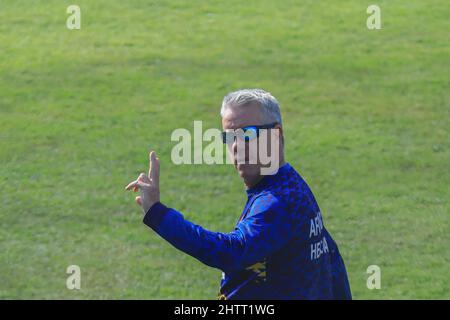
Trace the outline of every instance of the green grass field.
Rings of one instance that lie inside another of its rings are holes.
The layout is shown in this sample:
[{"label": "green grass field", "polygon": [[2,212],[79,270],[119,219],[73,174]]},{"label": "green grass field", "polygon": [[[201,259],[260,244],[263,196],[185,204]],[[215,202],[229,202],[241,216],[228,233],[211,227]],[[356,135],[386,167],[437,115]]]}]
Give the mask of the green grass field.
[{"label": "green grass field", "polygon": [[[284,121],[287,159],[310,184],[321,208],[325,224],[337,242],[346,263],[354,299],[450,299],[450,135],[449,131],[450,87],[450,7],[448,1],[244,1],[128,1],[34,1],[0,0],[0,298],[63,299],[216,299],[221,273],[176,250],[142,224],[142,213],[134,203],[134,195],[123,191],[126,184],[147,168],[147,151],[154,148],[161,159],[161,201],[181,211],[188,219],[213,231],[231,232],[245,202],[244,187],[231,165],[174,165],[170,159],[172,131],[177,128],[193,129],[193,120],[204,120],[204,127],[220,127],[219,105],[226,92],[245,87],[262,87],[280,99]],[[366,8],[374,2],[381,7],[382,30],[368,31]],[[81,6],[81,30],[66,29],[66,7],[72,3]],[[81,290],[66,289],[66,267],[72,264],[81,266]],[[366,268],[373,263],[381,267],[381,290],[368,290]]]}]

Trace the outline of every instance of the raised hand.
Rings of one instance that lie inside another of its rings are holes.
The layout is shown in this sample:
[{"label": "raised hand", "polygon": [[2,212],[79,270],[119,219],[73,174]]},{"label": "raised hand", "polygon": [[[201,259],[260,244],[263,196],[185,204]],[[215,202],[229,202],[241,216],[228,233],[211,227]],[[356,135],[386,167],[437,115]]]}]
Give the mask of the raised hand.
[{"label": "raised hand", "polygon": [[145,213],[152,207],[155,203],[160,201],[159,180],[159,173],[160,167],[159,160],[156,156],[156,152],[151,151],[149,155],[149,172],[147,176],[144,172],[140,174],[137,179],[129,183],[125,188],[127,190],[134,190],[135,192],[140,191],[140,195],[135,198],[136,202],[140,205]]}]

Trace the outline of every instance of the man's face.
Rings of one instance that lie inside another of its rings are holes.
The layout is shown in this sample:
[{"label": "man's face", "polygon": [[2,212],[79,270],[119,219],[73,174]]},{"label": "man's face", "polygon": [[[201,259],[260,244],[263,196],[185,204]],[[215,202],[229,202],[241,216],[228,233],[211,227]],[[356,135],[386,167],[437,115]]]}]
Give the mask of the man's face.
[{"label": "man's face", "polygon": [[[240,129],[241,128],[254,125],[264,125],[268,124],[268,121],[264,119],[263,113],[261,112],[261,108],[257,103],[253,103],[237,108],[231,107],[227,109],[222,119],[222,125],[224,131]],[[228,144],[229,152],[235,167],[247,187],[252,187],[261,180],[261,165],[258,160],[256,164],[247,163],[249,159],[249,153],[248,142],[246,143],[245,160],[246,163],[238,163],[237,158],[237,138],[233,143]],[[251,157],[256,157],[252,153]]]}]

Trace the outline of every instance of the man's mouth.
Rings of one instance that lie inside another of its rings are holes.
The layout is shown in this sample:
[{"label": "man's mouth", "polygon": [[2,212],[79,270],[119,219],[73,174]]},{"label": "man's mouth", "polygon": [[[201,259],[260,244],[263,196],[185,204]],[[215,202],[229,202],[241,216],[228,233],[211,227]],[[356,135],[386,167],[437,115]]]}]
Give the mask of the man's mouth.
[{"label": "man's mouth", "polygon": [[249,165],[250,163],[249,157],[247,155],[244,160],[243,162],[242,159],[239,163],[237,159],[234,160],[234,166],[236,167],[244,165]]},{"label": "man's mouth", "polygon": [[246,163],[239,163],[235,165],[236,169],[240,172],[246,171],[251,165],[252,164]]}]

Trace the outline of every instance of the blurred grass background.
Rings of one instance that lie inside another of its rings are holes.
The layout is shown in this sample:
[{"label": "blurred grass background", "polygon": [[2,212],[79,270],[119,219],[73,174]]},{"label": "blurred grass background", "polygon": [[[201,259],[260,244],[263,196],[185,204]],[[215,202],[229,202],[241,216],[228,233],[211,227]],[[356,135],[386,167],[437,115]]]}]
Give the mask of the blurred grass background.
[{"label": "blurred grass background", "polygon": [[[366,27],[368,1],[157,1],[38,1],[0,0],[0,298],[63,299],[216,299],[221,273],[176,250],[141,223],[142,215],[132,196],[122,188],[147,167],[147,151],[154,148],[160,157],[162,202],[181,211],[190,220],[214,231],[231,232],[245,202],[245,190],[231,166],[176,166],[170,162],[171,132],[177,128],[193,129],[193,120],[204,120],[204,128],[220,127],[219,105],[226,92],[245,87],[261,87],[271,92],[281,102],[285,130],[287,159],[311,186],[323,213],[325,224],[337,242],[346,263],[355,299],[450,298],[449,175],[449,143],[450,7],[448,1],[376,1],[381,8],[382,30],[369,31]],[[66,8],[73,3],[81,7],[81,30],[66,29]],[[81,267],[81,290],[66,289],[66,268],[73,263]],[[381,266],[381,290],[366,289],[366,268],[373,264]]]}]

